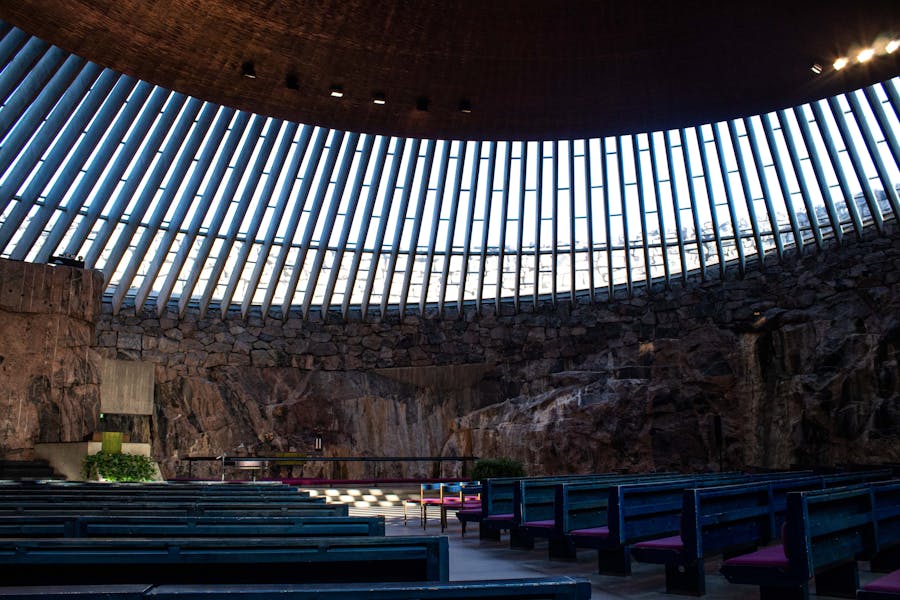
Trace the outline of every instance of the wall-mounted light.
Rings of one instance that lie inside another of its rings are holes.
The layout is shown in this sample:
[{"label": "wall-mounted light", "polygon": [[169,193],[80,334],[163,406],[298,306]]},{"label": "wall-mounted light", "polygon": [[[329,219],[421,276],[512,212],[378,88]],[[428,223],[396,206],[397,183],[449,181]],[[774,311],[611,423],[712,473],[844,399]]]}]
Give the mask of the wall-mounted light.
[{"label": "wall-mounted light", "polygon": [[472,113],[472,107],[470,101],[466,100],[461,100],[459,103],[459,110],[461,113],[468,114]]},{"label": "wall-mounted light", "polygon": [[380,92],[375,92],[373,96],[372,102],[377,105],[386,105],[386,99],[384,94]]},{"label": "wall-mounted light", "polygon": [[849,59],[845,57],[840,57],[834,61],[833,66],[835,70],[840,70],[846,67],[849,63]]},{"label": "wall-mounted light", "polygon": [[256,79],[256,74],[255,67],[252,61],[248,61],[242,64],[242,75],[247,78],[252,79]]},{"label": "wall-mounted light", "polygon": [[900,40],[892,40],[887,43],[885,47],[885,51],[887,54],[891,54],[895,52],[900,46]]},{"label": "wall-mounted light", "polygon": [[317,433],[314,440],[314,450],[320,453],[323,449],[323,440],[322,435]]},{"label": "wall-mounted light", "polygon": [[344,92],[342,86],[336,85],[332,85],[329,90],[331,97],[339,98],[343,98]]}]

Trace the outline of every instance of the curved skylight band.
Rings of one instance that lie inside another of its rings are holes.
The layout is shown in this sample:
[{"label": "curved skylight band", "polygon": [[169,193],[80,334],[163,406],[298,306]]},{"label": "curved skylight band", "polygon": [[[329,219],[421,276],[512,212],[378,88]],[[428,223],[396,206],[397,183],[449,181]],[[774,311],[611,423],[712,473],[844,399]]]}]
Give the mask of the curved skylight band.
[{"label": "curved skylight band", "polygon": [[829,237],[839,241],[870,226],[879,231],[900,212],[899,79],[790,109],[693,128],[598,139],[490,142],[405,139],[337,131],[255,115],[191,98],[103,69],[4,24],[0,41],[0,253],[10,259],[46,262],[61,254],[83,257],[87,267],[102,270],[114,312],[130,304],[160,312],[189,310],[310,316],[330,313],[372,315],[458,311],[462,304],[488,310],[559,301],[601,301],[651,285],[668,285],[694,271],[704,278],[723,276],[730,263],[743,272],[766,254],[781,259],[789,249],[821,248]]}]

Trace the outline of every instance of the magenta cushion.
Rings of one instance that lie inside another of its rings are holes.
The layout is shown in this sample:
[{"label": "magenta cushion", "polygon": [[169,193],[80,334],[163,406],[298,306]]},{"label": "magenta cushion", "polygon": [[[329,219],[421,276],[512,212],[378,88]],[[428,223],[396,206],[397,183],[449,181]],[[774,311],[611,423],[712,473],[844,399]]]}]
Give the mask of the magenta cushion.
[{"label": "magenta cushion", "polygon": [[900,593],[900,569],[880,578],[862,588],[867,591],[877,592]]},{"label": "magenta cushion", "polygon": [[724,561],[723,565],[736,566],[744,566],[765,567],[788,568],[790,563],[781,544],[764,548],[749,554],[741,555]]},{"label": "magenta cushion", "polygon": [[440,499],[434,498],[425,498],[420,501],[421,504],[426,505],[437,505],[441,504],[441,503]]},{"label": "magenta cushion", "polygon": [[568,533],[572,536],[579,537],[600,537],[605,538],[609,536],[609,526],[604,526],[602,527],[589,528],[573,530]]},{"label": "magenta cushion", "polygon": [[633,548],[638,548],[659,549],[680,551],[684,549],[684,545],[680,535],[654,539],[641,542],[634,545]]},{"label": "magenta cushion", "polygon": [[485,520],[497,520],[508,521],[513,520],[514,516],[511,512],[508,514],[496,514],[488,516]]},{"label": "magenta cushion", "polygon": [[543,528],[555,528],[555,520],[540,520],[538,521],[533,521],[527,522],[524,524],[528,527]]},{"label": "magenta cushion", "polygon": [[457,515],[461,514],[468,515],[480,515],[482,511],[481,512],[480,506],[479,508],[465,509],[457,511]]}]

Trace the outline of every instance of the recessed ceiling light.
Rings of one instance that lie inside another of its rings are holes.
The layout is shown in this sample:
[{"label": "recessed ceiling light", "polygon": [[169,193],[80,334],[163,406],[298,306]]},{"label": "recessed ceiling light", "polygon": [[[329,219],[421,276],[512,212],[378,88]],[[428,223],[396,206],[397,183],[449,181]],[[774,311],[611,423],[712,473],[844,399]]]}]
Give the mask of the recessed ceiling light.
[{"label": "recessed ceiling light", "polygon": [[429,102],[428,98],[423,97],[419,97],[416,101],[416,110],[421,111],[428,111],[429,106]]},{"label": "recessed ceiling light", "polygon": [[247,78],[252,79],[256,79],[256,74],[254,65],[252,61],[246,61],[242,66],[242,75]]},{"label": "recessed ceiling light", "polygon": [[299,83],[298,76],[295,74],[291,73],[286,75],[285,80],[285,87],[295,90],[299,90]]},{"label": "recessed ceiling light", "polygon": [[342,98],[344,94],[342,86],[334,85],[330,87],[330,96],[337,98]]},{"label": "recessed ceiling light", "polygon": [[835,70],[840,70],[847,66],[849,61],[846,57],[842,57],[834,60],[833,66]]},{"label": "recessed ceiling light", "polygon": [[377,105],[384,105],[386,104],[386,100],[384,94],[379,92],[380,93],[377,93],[373,94],[373,103]]},{"label": "recessed ceiling light", "polygon": [[817,75],[822,73],[823,69],[822,65],[818,63],[814,63],[810,68],[813,73]]},{"label": "recessed ceiling light", "polygon": [[861,63],[866,62],[872,59],[875,53],[874,49],[870,48],[866,48],[859,52],[857,56],[857,61]]},{"label": "recessed ceiling light", "polygon": [[469,114],[472,112],[472,108],[471,103],[467,100],[461,100],[459,104],[459,111],[465,114]]},{"label": "recessed ceiling light", "polygon": [[891,54],[897,50],[900,46],[900,40],[892,40],[886,44],[885,49],[886,53]]}]

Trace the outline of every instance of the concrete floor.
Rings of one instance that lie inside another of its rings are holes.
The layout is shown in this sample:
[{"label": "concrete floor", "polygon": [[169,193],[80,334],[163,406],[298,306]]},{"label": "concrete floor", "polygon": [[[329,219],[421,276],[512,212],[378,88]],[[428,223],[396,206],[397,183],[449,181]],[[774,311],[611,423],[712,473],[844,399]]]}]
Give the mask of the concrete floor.
[{"label": "concrete floor", "polygon": [[[664,566],[633,562],[633,574],[628,577],[603,576],[597,573],[596,554],[589,550],[580,550],[577,562],[548,560],[546,542],[538,541],[533,551],[509,549],[507,535],[499,542],[479,540],[477,527],[468,526],[466,537],[462,537],[459,522],[451,516],[448,529],[444,533],[448,538],[450,550],[450,580],[496,579],[566,575],[588,578],[592,584],[592,599],[615,599],[626,598],[670,600],[680,597],[665,594]],[[351,514],[381,514],[385,516],[387,535],[441,535],[436,509],[429,517],[425,530],[420,524],[416,507],[409,509],[409,521],[405,526],[401,507],[387,508],[351,509]],[[719,560],[709,560],[707,564],[707,595],[703,597],[709,600],[756,600],[759,596],[758,587],[729,584],[718,572]],[[865,584],[878,576],[868,572],[866,563],[861,563],[860,580]]]}]

